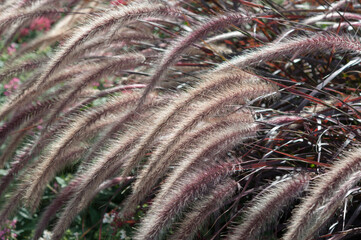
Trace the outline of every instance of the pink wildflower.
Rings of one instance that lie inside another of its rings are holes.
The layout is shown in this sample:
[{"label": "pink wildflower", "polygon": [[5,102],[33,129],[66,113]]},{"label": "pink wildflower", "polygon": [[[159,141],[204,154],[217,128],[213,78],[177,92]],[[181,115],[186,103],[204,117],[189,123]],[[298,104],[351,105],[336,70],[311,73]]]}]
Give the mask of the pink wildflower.
[{"label": "pink wildflower", "polygon": [[27,36],[29,33],[29,28],[23,28],[22,30],[21,28],[20,35],[21,36]]},{"label": "pink wildflower", "polygon": [[16,45],[15,43],[12,43],[7,49],[9,55],[11,55],[16,51],[16,47],[15,49]]},{"label": "pink wildflower", "polygon": [[38,124],[37,127],[38,130],[42,130],[43,128],[43,126],[41,124],[43,123],[43,119],[40,119],[39,124],[38,122],[39,126]]},{"label": "pink wildflower", "polygon": [[96,81],[94,81],[93,83],[92,81],[92,86],[95,87],[99,87],[100,85],[100,83]]},{"label": "pink wildflower", "polygon": [[20,83],[20,80],[17,78],[13,78],[10,82],[4,85],[5,90],[7,90],[4,93],[5,96],[9,96],[13,90],[15,90],[19,87]]},{"label": "pink wildflower", "polygon": [[17,221],[15,218],[13,221],[11,221],[10,225],[13,229],[16,225]]},{"label": "pink wildflower", "polygon": [[120,5],[127,5],[127,1],[125,0],[117,0],[109,2],[113,5],[119,6]]},{"label": "pink wildflower", "polygon": [[30,25],[30,30],[37,30],[41,31],[43,30],[48,31],[50,28],[51,24],[51,20],[49,18],[43,17],[39,17],[35,19],[34,19]]},{"label": "pink wildflower", "polygon": [[15,239],[17,236],[17,234],[12,231],[16,226],[17,220],[10,221],[8,220],[7,219],[6,224],[2,230],[0,230],[0,239],[3,240]]},{"label": "pink wildflower", "polygon": [[104,86],[106,88],[112,87],[113,85],[113,83],[108,79],[104,79],[103,87]]}]

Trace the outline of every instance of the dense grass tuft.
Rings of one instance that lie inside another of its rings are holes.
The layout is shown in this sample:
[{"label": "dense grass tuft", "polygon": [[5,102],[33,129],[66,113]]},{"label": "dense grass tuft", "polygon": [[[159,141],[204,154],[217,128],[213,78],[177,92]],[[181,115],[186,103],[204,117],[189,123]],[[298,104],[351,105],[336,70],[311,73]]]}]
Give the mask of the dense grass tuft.
[{"label": "dense grass tuft", "polygon": [[361,4],[357,1],[247,1],[225,0],[214,1],[192,0],[153,1],[129,0],[100,1],[60,0],[1,0],[0,8],[0,174],[0,239],[39,239],[48,235],[54,240],[67,239],[222,239],[341,239],[360,235],[360,182],[361,178],[360,81],[361,46],[360,37]]}]

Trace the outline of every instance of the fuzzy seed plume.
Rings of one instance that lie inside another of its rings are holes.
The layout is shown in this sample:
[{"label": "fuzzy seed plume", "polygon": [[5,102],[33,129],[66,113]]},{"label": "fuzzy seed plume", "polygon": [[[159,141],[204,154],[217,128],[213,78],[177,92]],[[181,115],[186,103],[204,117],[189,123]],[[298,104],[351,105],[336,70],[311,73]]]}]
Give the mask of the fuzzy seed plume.
[{"label": "fuzzy seed plume", "polygon": [[[110,176],[114,174],[114,170],[119,172],[122,166],[123,162],[123,157],[128,157],[125,153],[131,149],[133,145],[135,145],[141,134],[142,133],[137,133],[130,137],[123,139],[120,141],[114,141],[114,145],[118,146],[115,148],[110,148],[106,151],[102,153],[100,157],[99,156],[100,161],[95,162],[93,167],[90,168],[75,191],[72,197],[67,204],[55,226],[53,232],[53,239],[61,239],[66,229],[70,226],[71,222],[76,215],[89,203],[94,196],[93,193],[102,182]],[[105,168],[108,171],[104,171]]]},{"label": "fuzzy seed plume", "polygon": [[[258,96],[276,93],[276,89],[272,85],[263,83],[258,84],[250,85],[243,84],[241,88],[224,89],[223,93],[213,97],[208,101],[204,101],[198,104],[196,108],[192,112],[192,114],[185,116],[174,128],[173,132],[168,136],[168,140],[166,143],[159,146],[161,154],[160,155],[166,154],[170,149],[173,145],[177,143],[182,135],[186,133],[195,127],[195,125],[211,114],[216,112],[224,106],[235,104],[245,104],[247,99],[251,99]],[[123,177],[128,175],[130,172],[138,163],[142,155],[140,149],[144,151],[145,147],[141,145],[136,150],[137,155],[133,157],[126,161],[124,166]]]},{"label": "fuzzy seed plume", "polygon": [[72,86],[72,90],[65,94],[64,99],[54,110],[52,116],[50,116],[47,122],[46,127],[52,124],[58,114],[62,112],[64,108],[68,105],[70,101],[74,101],[79,93],[92,82],[98,80],[103,76],[111,73],[117,70],[122,70],[126,69],[133,68],[144,62],[145,58],[143,55],[134,53],[135,54],[126,54],[118,56],[113,56],[107,61],[103,61],[103,63],[98,64],[94,66],[88,71],[75,79],[75,84],[74,82]]},{"label": "fuzzy seed plume", "polygon": [[154,125],[149,128],[142,137],[134,152],[134,157],[128,161],[128,167],[123,176],[126,176],[129,172],[141,159],[144,155],[147,149],[150,149],[154,140],[169,128],[174,128],[173,124],[179,121],[179,119],[188,114],[189,111],[193,111],[192,103],[202,100],[206,100],[219,93],[219,91],[226,91],[226,89],[239,87],[245,84],[256,84],[260,82],[260,79],[251,74],[239,70],[235,70],[225,74],[214,74],[205,76],[199,86],[190,90],[188,93],[183,94],[175,101],[169,103],[169,107],[165,108],[157,114]]},{"label": "fuzzy seed plume", "polygon": [[149,159],[148,164],[139,175],[133,187],[133,193],[125,203],[123,208],[126,213],[125,215],[129,215],[141,201],[151,190],[157,182],[160,179],[165,175],[170,165],[177,164],[178,160],[181,159],[184,154],[188,154],[191,152],[196,151],[197,148],[202,148],[198,144],[208,141],[215,133],[223,131],[232,126],[235,128],[241,128],[246,125],[250,125],[254,122],[252,116],[249,112],[246,111],[228,116],[224,119],[207,124],[196,129],[192,132],[183,136],[172,148],[167,154],[162,155],[156,150]]},{"label": "fuzzy seed plume", "polygon": [[28,186],[24,198],[29,206],[33,207],[37,206],[39,197],[35,198],[34,196],[40,196],[46,184],[60,167],[59,156],[63,154],[63,153],[76,137],[84,131],[84,129],[88,128],[105,114],[109,114],[111,112],[121,111],[129,107],[131,102],[137,101],[139,98],[139,94],[129,94],[129,96],[122,98],[116,98],[112,101],[110,101],[99,109],[93,110],[80,115],[69,124],[69,126],[47,147],[48,151],[43,155],[32,171],[27,174],[24,183]]},{"label": "fuzzy seed plume", "polygon": [[187,35],[176,40],[172,47],[167,50],[163,56],[161,61],[154,71],[149,81],[149,84],[144,93],[140,102],[141,105],[149,93],[162,78],[168,68],[177,60],[178,56],[184,52],[190,46],[196,41],[205,36],[210,32],[219,30],[230,26],[231,25],[237,25],[250,20],[250,18],[243,14],[239,13],[233,13],[214,17],[205,22],[200,24],[196,29]]},{"label": "fuzzy seed plume", "polygon": [[[154,118],[152,109],[150,107],[150,111],[146,114],[141,115],[137,118],[136,122],[129,125],[128,129],[132,134],[123,134],[111,140],[108,144],[109,145],[106,149],[95,156],[96,159],[92,161],[92,164],[86,168],[86,174],[83,175],[81,170],[82,180],[74,194],[62,213],[53,231],[54,235],[53,236],[54,239],[60,239],[64,232],[68,227],[73,219],[92,199],[94,197],[93,192],[97,189],[100,184],[121,171],[126,160],[132,156],[135,148],[139,143],[140,138],[143,133],[143,128],[153,124],[153,120]],[[122,179],[126,179],[127,177],[121,177]],[[123,131],[127,132],[129,131],[125,130]]]},{"label": "fuzzy seed plume", "polygon": [[68,57],[70,53],[74,51],[78,46],[84,42],[90,37],[100,32],[108,29],[115,25],[119,25],[133,22],[139,19],[156,15],[175,16],[179,16],[181,12],[172,8],[165,4],[151,4],[147,1],[142,3],[136,2],[123,8],[118,8],[111,10],[92,20],[87,24],[74,31],[74,34],[67,40],[59,51],[55,53],[51,60],[44,68],[40,76],[33,85],[32,85],[15,95],[0,108],[0,119],[3,119],[4,115],[8,113],[15,105],[22,101],[24,97],[35,89],[42,88],[44,83],[48,80],[49,77],[55,73],[58,69],[69,61]]},{"label": "fuzzy seed plume", "polygon": [[351,52],[357,54],[361,54],[361,44],[359,40],[347,35],[323,34],[316,34],[310,37],[299,37],[269,44],[254,51],[235,57],[230,60],[223,63],[214,69],[214,72],[226,71],[227,69],[238,68],[243,69],[250,66],[263,63],[274,60],[280,59],[286,56],[290,57],[295,54],[300,55],[305,54],[309,54],[316,51],[325,51],[334,49],[338,51],[347,52]]},{"label": "fuzzy seed plume", "polygon": [[210,136],[208,140],[202,142],[203,145],[188,154],[184,156],[179,160],[178,167],[169,175],[167,179],[162,186],[158,194],[160,196],[166,196],[168,191],[181,179],[187,174],[187,172],[196,167],[203,164],[207,164],[208,160],[214,158],[221,156],[234,147],[254,135],[259,128],[259,124],[248,124],[245,126],[240,127],[232,126],[226,128],[222,131],[216,133]]},{"label": "fuzzy seed plume", "polygon": [[5,27],[10,25],[16,22],[20,22],[20,23],[25,21],[28,19],[33,19],[40,16],[49,15],[59,14],[63,12],[58,10],[53,7],[45,6],[47,5],[39,6],[39,4],[34,4],[34,5],[19,12],[20,11],[10,11],[6,14],[2,15],[0,18],[0,34],[3,32]]},{"label": "fuzzy seed plume", "polygon": [[0,74],[0,83],[1,83],[10,77],[25,71],[31,71],[42,65],[49,58],[41,56],[34,59],[29,60],[25,60],[20,62],[13,63],[3,67],[3,68]]},{"label": "fuzzy seed plume", "polygon": [[283,209],[287,208],[294,200],[297,197],[306,189],[310,180],[310,176],[307,174],[298,174],[294,176],[288,177],[272,184],[273,186],[254,199],[248,209],[243,213],[244,217],[242,219],[240,224],[235,226],[234,229],[227,239],[232,240],[254,240],[259,239],[261,235],[270,225],[272,223],[276,221]]},{"label": "fuzzy seed plume", "polygon": [[186,178],[178,182],[176,186],[170,191],[166,198],[158,194],[147,214],[142,220],[134,239],[139,240],[152,240],[161,238],[161,231],[168,227],[174,217],[184,208],[201,195],[207,193],[225,179],[231,172],[230,170],[234,164],[228,163],[224,163],[222,164],[214,165],[189,172]]},{"label": "fuzzy seed plume", "polygon": [[188,213],[185,214],[174,233],[170,237],[171,240],[184,240],[191,239],[195,235],[196,231],[200,229],[205,222],[210,216],[221,208],[222,208],[226,201],[228,199],[232,196],[237,188],[237,182],[231,179],[226,179],[218,185],[206,195],[198,200],[197,201]]},{"label": "fuzzy seed plume", "polygon": [[345,197],[345,191],[351,188],[360,180],[361,160],[361,149],[359,148],[352,149],[343,157],[333,165],[331,167],[328,172],[318,178],[314,183],[308,195],[295,210],[289,223],[288,229],[283,238],[284,240],[299,239],[308,239],[316,236],[321,228],[333,214]]}]

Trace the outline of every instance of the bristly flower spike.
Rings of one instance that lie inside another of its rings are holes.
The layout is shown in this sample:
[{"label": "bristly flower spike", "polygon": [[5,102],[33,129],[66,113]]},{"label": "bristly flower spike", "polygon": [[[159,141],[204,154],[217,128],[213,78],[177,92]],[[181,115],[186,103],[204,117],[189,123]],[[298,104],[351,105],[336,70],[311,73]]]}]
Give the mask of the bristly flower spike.
[{"label": "bristly flower spike", "polygon": [[311,189],[308,197],[304,199],[294,212],[288,226],[288,230],[284,235],[283,240],[294,240],[308,239],[315,236],[324,224],[326,224],[329,219],[342,201],[348,189],[352,187],[360,180],[361,162],[361,148],[357,148],[351,150],[348,154],[334,164],[328,172],[318,178],[314,183]]},{"label": "bristly flower spike", "polygon": [[30,95],[34,98],[33,94],[38,88],[42,88],[44,84],[52,74],[68,61],[69,61],[68,56],[75,57],[75,56],[71,54],[79,45],[95,34],[110,28],[118,24],[122,24],[133,22],[141,18],[163,15],[170,16],[180,16],[181,11],[172,8],[165,4],[151,4],[147,1],[140,3],[136,1],[131,5],[129,5],[125,8],[114,9],[94,19],[89,23],[75,31],[73,35],[51,59],[47,66],[46,65],[41,75],[33,85],[11,97],[0,109],[0,120],[18,104],[22,102]]},{"label": "bristly flower spike", "polygon": [[186,213],[175,232],[170,238],[172,240],[186,240],[192,238],[197,230],[201,228],[209,217],[220,209],[226,202],[226,200],[232,196],[237,188],[238,184],[234,180],[228,179],[221,183],[207,195],[197,201],[188,213]]},{"label": "bristly flower spike", "polygon": [[233,232],[229,235],[227,239],[232,240],[256,240],[260,238],[260,234],[268,228],[272,222],[275,222],[283,209],[287,208],[293,201],[297,197],[307,188],[310,178],[309,174],[298,174],[298,175],[284,179],[279,182],[275,182],[272,187],[271,187],[253,200],[251,206],[246,210],[245,210],[243,219],[240,224],[236,226]]},{"label": "bristly flower spike", "polygon": [[223,63],[214,69],[214,72],[220,72],[235,68],[244,69],[253,65],[259,64],[278,59],[280,59],[286,56],[290,57],[296,54],[298,55],[307,54],[317,51],[330,50],[334,49],[339,51],[348,52],[352,52],[356,54],[361,54],[361,45],[360,41],[352,37],[344,35],[326,34],[322,33],[320,34],[316,34],[310,37],[302,37],[287,39],[285,41],[272,43],[243,55],[235,57],[230,60]]},{"label": "bristly flower spike", "polygon": [[193,31],[187,35],[181,37],[167,50],[158,66],[155,69],[153,74],[149,81],[149,84],[144,93],[141,99],[139,107],[142,104],[149,93],[162,78],[167,69],[176,61],[178,56],[188,48],[196,41],[205,36],[210,32],[219,30],[228,27],[232,25],[237,25],[250,20],[251,18],[244,15],[240,13],[232,13],[226,15],[218,16],[214,17],[203,23],[197,28]]}]

